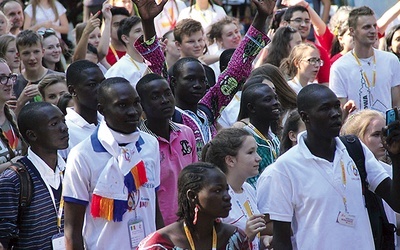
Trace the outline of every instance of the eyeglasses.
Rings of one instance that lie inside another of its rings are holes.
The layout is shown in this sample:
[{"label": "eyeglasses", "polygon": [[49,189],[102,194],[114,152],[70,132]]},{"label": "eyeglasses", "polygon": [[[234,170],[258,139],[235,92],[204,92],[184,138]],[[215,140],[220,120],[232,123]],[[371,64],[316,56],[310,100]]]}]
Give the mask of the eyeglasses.
[{"label": "eyeglasses", "polygon": [[311,20],[309,19],[295,18],[297,19],[292,19],[288,21],[290,22],[294,22],[300,25],[304,23],[304,24],[309,25],[311,22]]},{"label": "eyeglasses", "polygon": [[14,73],[11,73],[9,76],[3,75],[0,76],[0,83],[3,85],[9,84],[8,83],[11,78],[12,84],[14,84],[16,80],[18,75]]},{"label": "eyeglasses", "polygon": [[56,34],[55,30],[50,28],[51,29],[41,30],[37,31],[37,33],[43,37],[44,38],[45,38],[51,35],[56,35]]},{"label": "eyeglasses", "polygon": [[310,65],[315,66],[323,66],[324,62],[319,58],[310,58],[308,59],[304,59],[301,61],[307,61]]}]

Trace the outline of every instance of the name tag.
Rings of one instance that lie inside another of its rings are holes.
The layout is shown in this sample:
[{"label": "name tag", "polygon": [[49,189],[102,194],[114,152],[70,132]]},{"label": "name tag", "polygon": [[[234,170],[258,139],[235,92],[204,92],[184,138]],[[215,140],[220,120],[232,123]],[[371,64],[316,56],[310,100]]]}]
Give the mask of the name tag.
[{"label": "name tag", "polygon": [[356,216],[354,215],[349,214],[349,213],[339,211],[338,216],[336,222],[340,224],[345,226],[354,227],[356,222]]},{"label": "name tag", "polygon": [[53,236],[52,239],[52,249],[55,250],[64,250],[66,249],[65,244],[65,238],[63,233],[59,233],[59,234]]},{"label": "name tag", "polygon": [[140,219],[132,219],[128,221],[128,228],[130,239],[131,248],[133,249],[137,247],[142,239],[144,239],[145,235],[144,226],[143,221]]}]

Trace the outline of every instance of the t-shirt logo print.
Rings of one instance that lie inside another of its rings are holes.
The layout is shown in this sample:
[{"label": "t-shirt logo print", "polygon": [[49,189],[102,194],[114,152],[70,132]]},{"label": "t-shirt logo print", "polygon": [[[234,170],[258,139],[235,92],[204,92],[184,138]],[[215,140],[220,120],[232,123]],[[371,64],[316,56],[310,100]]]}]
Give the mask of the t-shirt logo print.
[{"label": "t-shirt logo print", "polygon": [[183,148],[181,148],[183,155],[183,156],[191,153],[192,151],[192,147],[190,146],[188,141],[186,140],[182,140],[181,142],[180,140],[181,147]]}]

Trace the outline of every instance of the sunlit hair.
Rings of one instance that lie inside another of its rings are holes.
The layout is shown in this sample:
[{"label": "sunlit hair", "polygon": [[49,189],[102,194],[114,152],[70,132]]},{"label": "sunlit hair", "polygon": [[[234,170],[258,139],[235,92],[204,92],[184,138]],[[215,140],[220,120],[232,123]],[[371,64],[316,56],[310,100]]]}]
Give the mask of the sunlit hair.
[{"label": "sunlit hair", "polygon": [[357,112],[353,114],[349,115],[342,127],[341,130],[341,135],[346,135],[351,134],[355,135],[362,140],[364,138],[366,131],[368,127],[374,119],[385,119],[383,114],[380,112],[374,110],[366,109]]},{"label": "sunlit hair", "polygon": [[304,43],[297,45],[294,47],[289,55],[289,57],[283,60],[281,65],[280,68],[281,69],[283,73],[287,75],[289,79],[292,79],[297,75],[298,71],[297,66],[304,57],[303,56],[304,52],[308,49],[312,49],[317,51],[319,54],[319,50],[313,44],[309,43]]},{"label": "sunlit hair", "polygon": [[219,21],[211,25],[209,32],[207,34],[207,38],[209,42],[209,44],[212,44],[217,41],[217,42],[221,40],[222,38],[222,33],[223,29],[226,25],[233,24],[235,24],[237,28],[238,26],[238,20],[235,18],[228,16],[225,17]]},{"label": "sunlit hair", "polygon": [[219,131],[217,135],[209,142],[203,147],[202,152],[202,158],[205,162],[209,162],[215,165],[221,169],[221,171],[227,174],[228,170],[225,160],[225,156],[237,156],[238,152],[242,146],[244,141],[247,136],[252,136],[250,133],[243,129],[237,128],[227,128]]},{"label": "sunlit hair", "polygon": [[39,91],[43,98],[45,97],[45,92],[46,88],[57,83],[64,83],[66,87],[66,79],[64,74],[53,73],[47,75],[38,83],[38,87]]},{"label": "sunlit hair", "polygon": [[357,22],[359,17],[362,16],[374,16],[374,11],[370,8],[367,6],[361,6],[363,7],[356,8],[350,11],[349,16],[348,23],[350,28],[356,29],[357,27]]}]

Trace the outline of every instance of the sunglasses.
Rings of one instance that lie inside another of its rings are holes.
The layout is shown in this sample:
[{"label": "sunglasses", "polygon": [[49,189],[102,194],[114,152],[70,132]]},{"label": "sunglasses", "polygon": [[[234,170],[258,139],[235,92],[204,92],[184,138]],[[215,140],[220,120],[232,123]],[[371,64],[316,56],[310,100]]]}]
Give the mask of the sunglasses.
[{"label": "sunglasses", "polygon": [[37,31],[37,33],[43,37],[44,38],[45,38],[51,35],[56,35],[56,34],[55,30],[50,28],[51,29],[41,30]]}]

